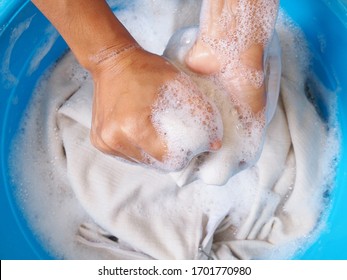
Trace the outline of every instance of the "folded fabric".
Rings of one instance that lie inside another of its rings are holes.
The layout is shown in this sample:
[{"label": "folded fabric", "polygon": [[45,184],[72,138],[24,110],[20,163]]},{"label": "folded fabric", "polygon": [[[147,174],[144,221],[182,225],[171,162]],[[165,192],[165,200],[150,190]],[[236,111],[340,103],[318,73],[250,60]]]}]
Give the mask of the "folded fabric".
[{"label": "folded fabric", "polygon": [[267,128],[263,150],[257,163],[232,177],[222,186],[207,185],[200,180],[194,180],[180,189],[172,175],[141,166],[128,163],[102,153],[92,146],[89,139],[93,89],[92,81],[78,65],[73,56],[69,53],[60,61],[50,76],[47,86],[46,121],[44,131],[43,146],[57,162],[54,172],[60,176],[62,182],[70,185],[81,205],[95,222],[81,225],[77,235],[80,242],[97,250],[108,251],[115,259],[205,259],[209,258],[224,259],[254,259],[278,257],[283,248],[285,253],[292,254],[291,246],[312,233],[321,215],[324,188],[322,184],[324,173],[319,160],[324,157],[327,134],[326,127],[305,95],[305,64],[295,56],[295,35],[284,30],[278,30],[283,50],[281,90],[276,111]]}]

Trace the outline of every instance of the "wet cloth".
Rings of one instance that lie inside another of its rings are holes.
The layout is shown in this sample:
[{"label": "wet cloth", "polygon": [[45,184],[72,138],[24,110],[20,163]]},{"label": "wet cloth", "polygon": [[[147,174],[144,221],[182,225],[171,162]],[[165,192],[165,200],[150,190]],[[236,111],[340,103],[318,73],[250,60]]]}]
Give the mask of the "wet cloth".
[{"label": "wet cloth", "polygon": [[54,172],[60,176],[62,183],[70,185],[82,206],[95,222],[81,225],[76,236],[79,241],[98,250],[107,250],[115,259],[204,259],[208,258],[227,259],[247,259],[270,258],[278,251],[299,241],[314,230],[320,217],[321,211],[323,173],[320,158],[324,156],[324,150],[327,134],[326,127],[305,95],[305,78],[301,62],[292,59],[289,44],[284,49],[283,68],[280,94],[275,113],[267,129],[264,146],[257,163],[230,178],[224,186],[206,185],[199,179],[179,188],[173,176],[148,168],[128,163],[102,153],[91,145],[89,137],[90,132],[93,86],[90,77],[79,67],[71,54],[66,55],[58,64],[48,80],[44,114],[45,123],[42,144],[57,162]]}]

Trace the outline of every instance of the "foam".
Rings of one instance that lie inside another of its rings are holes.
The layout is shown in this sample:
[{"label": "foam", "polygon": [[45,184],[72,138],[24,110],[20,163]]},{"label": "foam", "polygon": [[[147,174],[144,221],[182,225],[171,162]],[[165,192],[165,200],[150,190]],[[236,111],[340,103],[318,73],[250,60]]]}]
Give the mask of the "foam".
[{"label": "foam", "polygon": [[173,171],[181,169],[186,166],[189,161],[198,154],[211,150],[211,144],[217,141],[221,142],[223,131],[223,126],[220,114],[216,106],[208,100],[186,74],[180,73],[175,79],[162,86],[157,100],[152,109],[152,117],[153,125],[167,144],[168,154],[162,164],[158,162],[153,162],[152,166],[161,166],[164,170]]},{"label": "foam", "polygon": [[[232,4],[226,1],[219,17],[218,25],[209,22],[209,14],[213,1],[208,0],[204,2],[202,17],[202,24],[200,32],[201,40],[211,47],[219,62],[221,63],[220,69],[221,80],[225,81],[232,78],[235,71],[242,74],[244,78],[250,82],[254,87],[258,88],[263,84],[264,78],[264,74],[262,70],[253,69],[242,63],[240,59],[241,55],[253,45],[259,45],[266,48],[271,41],[272,36],[277,16],[278,4],[277,0],[270,1],[264,0],[253,1],[245,0],[239,0]],[[229,87],[229,92],[232,92]]]}]

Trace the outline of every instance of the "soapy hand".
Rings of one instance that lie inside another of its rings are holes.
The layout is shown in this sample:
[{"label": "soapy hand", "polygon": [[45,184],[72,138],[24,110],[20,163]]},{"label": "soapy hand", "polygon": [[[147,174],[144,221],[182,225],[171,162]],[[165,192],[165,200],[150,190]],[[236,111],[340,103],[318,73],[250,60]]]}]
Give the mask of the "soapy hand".
[{"label": "soapy hand", "polygon": [[[94,82],[94,95],[91,140],[95,147],[106,153],[132,161],[153,165],[162,169],[170,171],[183,168],[193,156],[197,153],[220,148],[222,133],[216,133],[217,128],[210,124],[220,117],[212,105],[207,100],[203,99],[202,94],[198,91],[192,96],[190,87],[194,87],[193,82],[186,84],[179,79],[183,74],[162,57],[146,52],[136,44],[103,50],[92,58],[96,65],[91,71]],[[207,136],[202,142],[197,146],[184,147],[185,143],[197,143],[195,138],[200,135],[180,135],[181,142],[169,143],[173,139],[165,137],[171,134],[176,135],[186,124],[187,120],[177,117],[182,107],[190,107],[191,118],[208,111],[212,116],[200,124],[196,123],[192,125],[203,125]],[[171,110],[175,113],[175,124],[167,124],[159,122],[153,123],[155,116],[160,118],[161,114]],[[186,103],[174,108],[169,104],[165,104],[165,98],[179,102]],[[170,83],[181,85],[178,90],[171,96],[162,97],[171,93]],[[176,148],[187,153],[177,154],[171,147],[176,144],[181,146]],[[208,137],[211,133],[218,136],[213,138]],[[167,108],[158,108],[165,105]],[[208,132],[209,128],[215,131]],[[193,137],[194,139],[183,139]],[[189,101],[188,96],[192,97]]]},{"label": "soapy hand", "polygon": [[106,1],[82,0],[57,0],[51,1],[33,0],[34,4],[42,11],[62,35],[81,65],[91,72],[95,85],[91,139],[92,143],[103,152],[132,161],[143,163],[159,168],[170,171],[181,169],[196,155],[203,152],[220,149],[223,130],[221,117],[216,107],[207,100],[188,76],[182,73],[162,57],[149,53],[140,48],[132,36],[115,16]]},{"label": "soapy hand", "polygon": [[278,8],[278,0],[204,0],[201,13],[199,30],[193,27],[179,30],[172,36],[164,53],[168,59],[186,71],[187,68],[201,75],[191,75],[211,97],[218,106],[222,116],[224,129],[223,146],[218,152],[201,155],[193,160],[185,170],[173,175],[177,183],[181,186],[198,179],[212,185],[224,185],[235,174],[255,164],[260,156],[264,142],[266,129],[275,111],[278,96],[281,77],[281,69],[280,46],[274,31]]},{"label": "soapy hand", "polygon": [[[110,56],[105,59],[100,57],[95,59],[100,60],[92,73],[94,82],[94,91],[93,114],[91,134],[91,140],[95,147],[106,153],[134,161],[143,161],[143,150],[158,160],[162,160],[166,152],[165,142],[157,134],[151,122],[151,106],[155,101],[158,88],[168,79],[172,79],[177,72],[163,60],[152,55],[151,65],[148,64],[148,58],[144,60],[148,55],[140,50],[135,51],[135,47],[129,46],[129,49],[118,55],[112,55],[112,49],[107,49]],[[144,73],[148,72],[150,67],[154,77],[150,77]],[[106,51],[101,56],[106,57]],[[158,71],[163,67],[165,71]],[[148,84],[148,80],[153,81]]]}]

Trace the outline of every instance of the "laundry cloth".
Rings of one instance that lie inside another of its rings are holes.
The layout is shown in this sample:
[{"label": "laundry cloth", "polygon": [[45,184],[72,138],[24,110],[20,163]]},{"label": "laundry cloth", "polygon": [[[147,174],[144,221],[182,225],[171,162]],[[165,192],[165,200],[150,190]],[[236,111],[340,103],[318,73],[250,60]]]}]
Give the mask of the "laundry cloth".
[{"label": "laundry cloth", "polygon": [[289,256],[294,253],[290,248],[301,242],[315,230],[322,213],[324,172],[321,159],[326,156],[327,126],[305,94],[307,65],[295,55],[295,36],[289,32],[278,31],[282,48],[282,71],[280,91],[273,115],[267,127],[263,148],[258,161],[253,165],[234,175],[223,186],[209,185],[198,179],[192,181],[180,188],[177,183],[177,176],[146,167],[126,162],[102,153],[92,146],[89,139],[92,111],[93,85],[90,76],[80,67],[70,52],[61,59],[49,77],[46,89],[45,118],[42,141],[43,146],[56,162],[54,173],[72,188],[79,202],[94,222],[82,224],[76,234],[78,241],[97,250],[107,251],[116,259],[263,259],[281,255],[282,250]]}]

